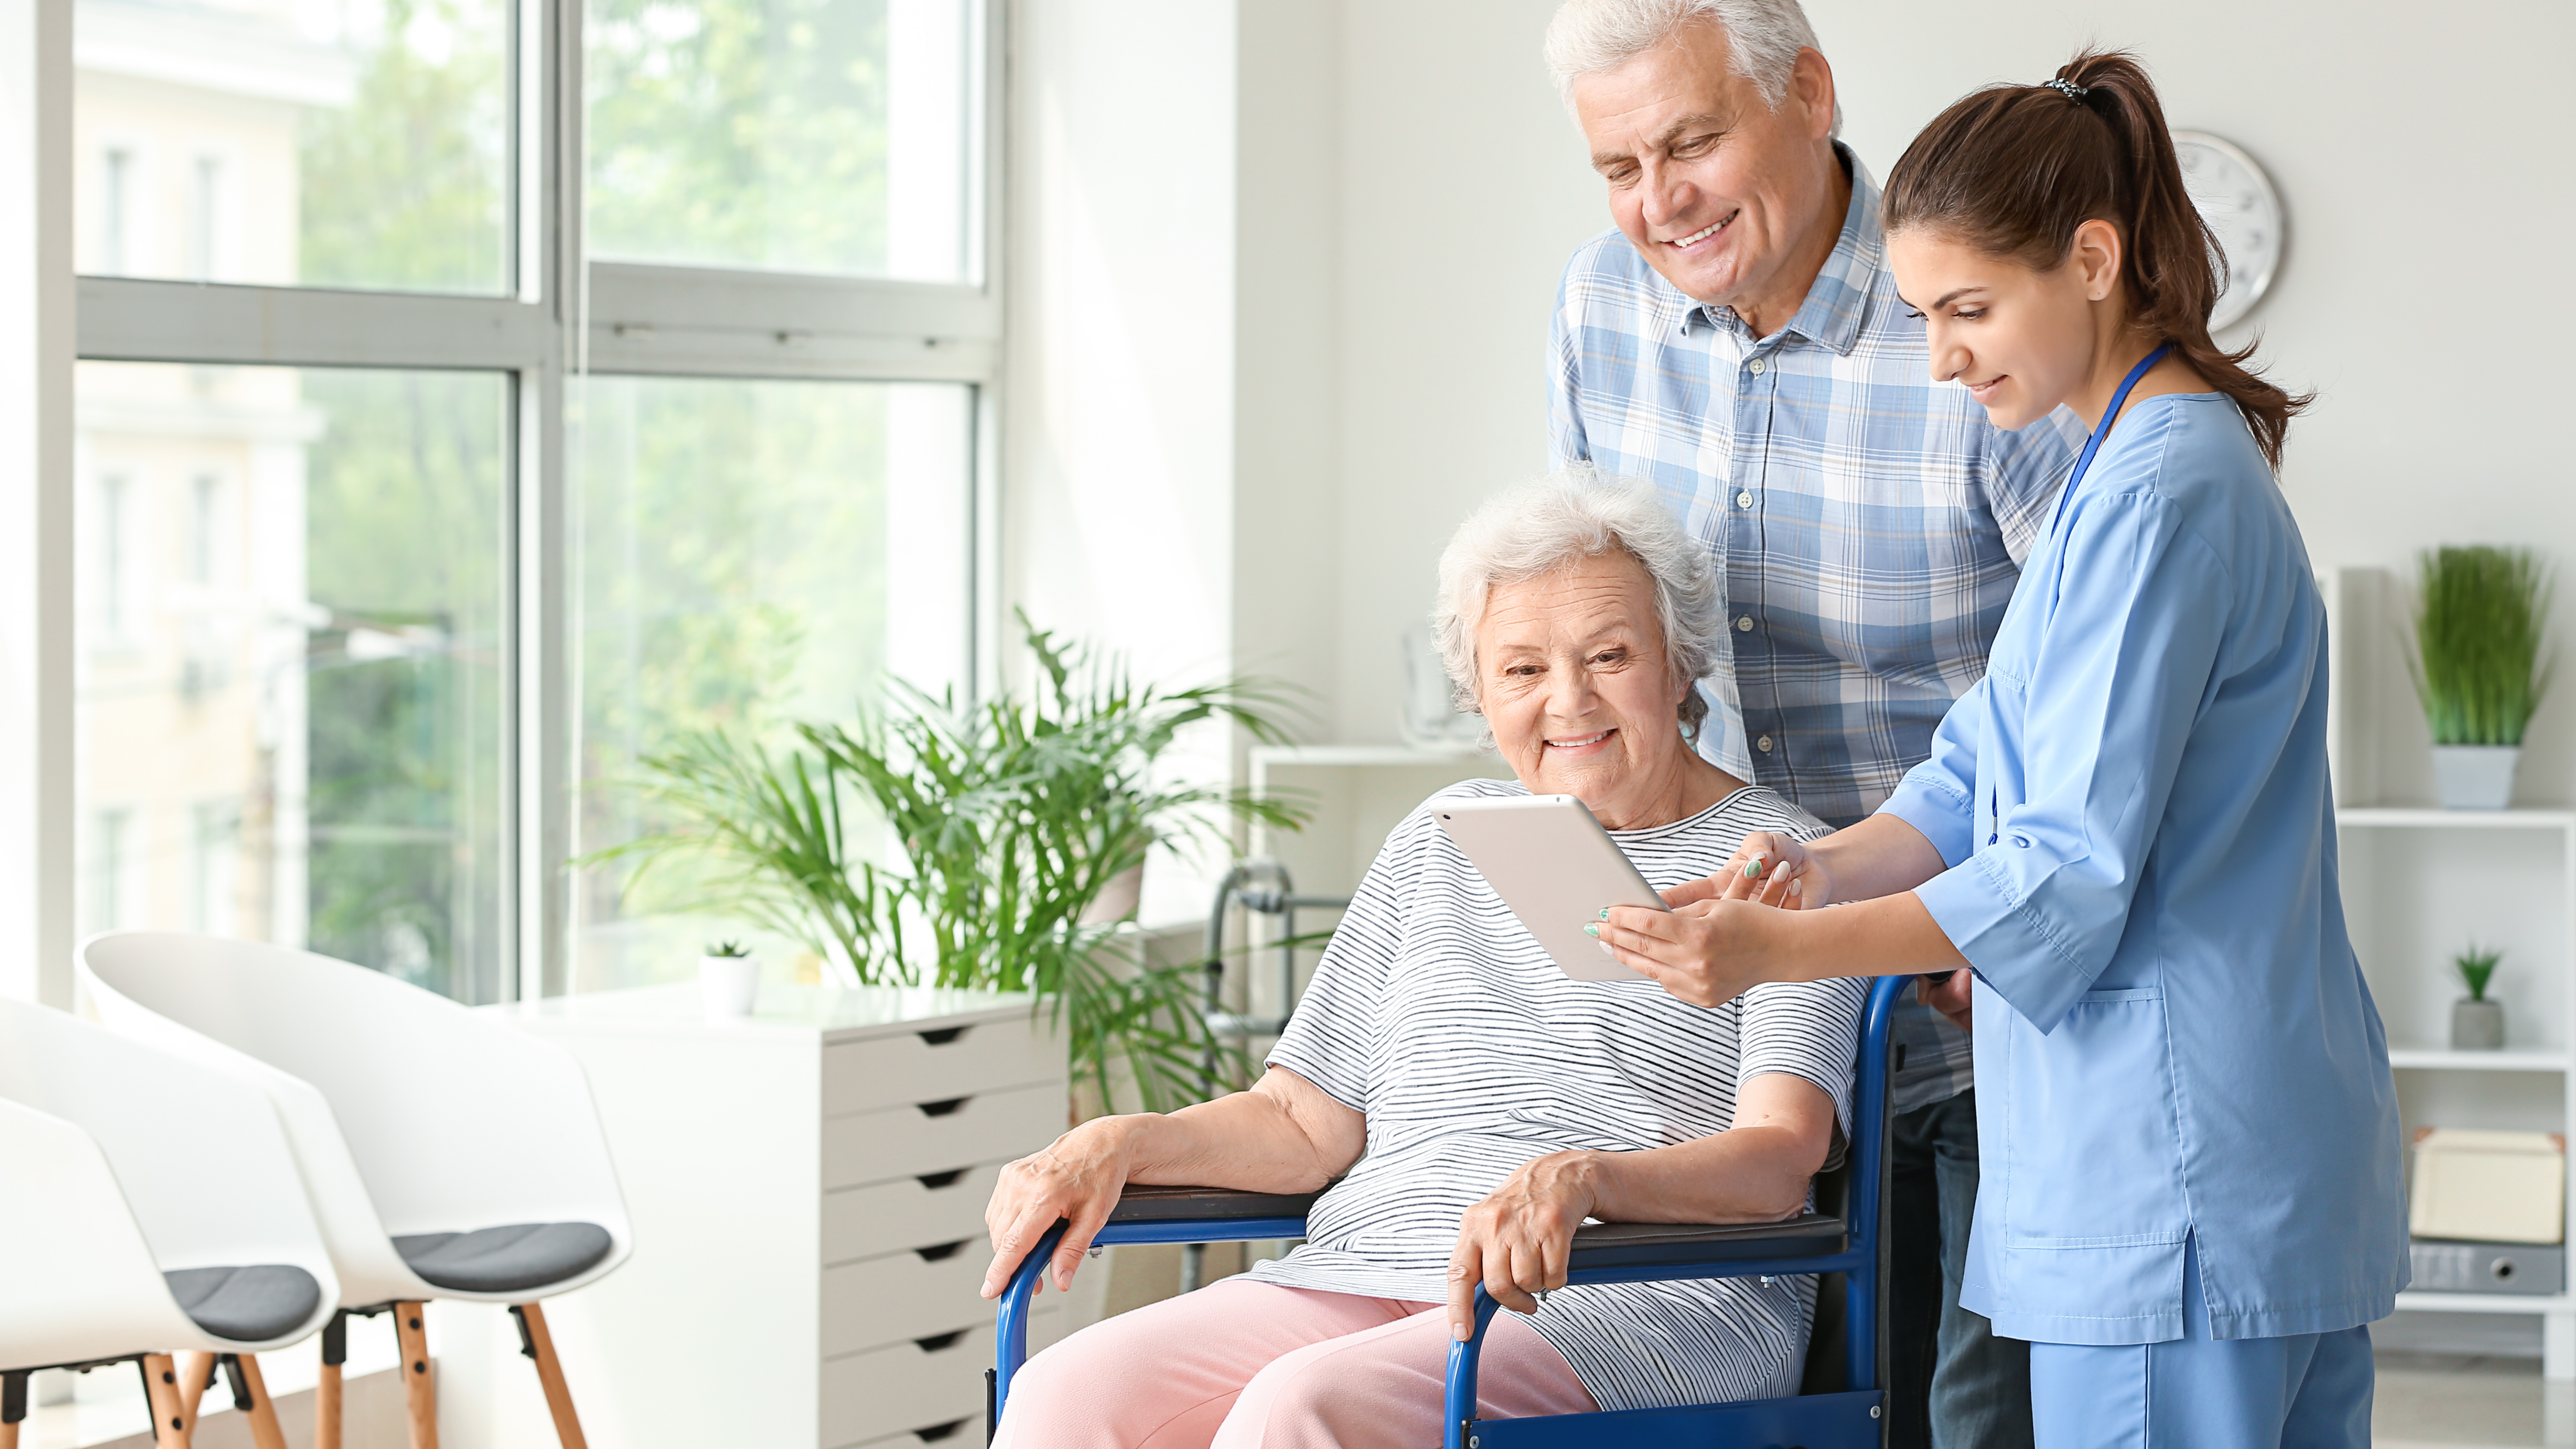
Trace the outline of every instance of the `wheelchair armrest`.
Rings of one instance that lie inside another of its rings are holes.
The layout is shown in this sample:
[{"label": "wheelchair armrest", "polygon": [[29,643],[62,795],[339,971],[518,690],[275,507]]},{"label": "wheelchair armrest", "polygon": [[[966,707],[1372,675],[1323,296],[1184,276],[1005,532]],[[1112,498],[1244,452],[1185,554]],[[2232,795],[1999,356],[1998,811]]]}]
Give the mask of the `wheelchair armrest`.
[{"label": "wheelchair armrest", "polygon": [[1303,1218],[1323,1193],[1279,1194],[1190,1186],[1157,1186],[1129,1184],[1107,1220],[1111,1224],[1172,1222],[1182,1220],[1218,1223],[1244,1219]]},{"label": "wheelchair armrest", "polygon": [[1782,1222],[1715,1225],[1606,1223],[1586,1225],[1576,1230],[1568,1270],[1700,1266],[1719,1267],[1736,1262],[1828,1257],[1843,1252],[1847,1243],[1846,1223],[1839,1217],[1811,1213]]}]

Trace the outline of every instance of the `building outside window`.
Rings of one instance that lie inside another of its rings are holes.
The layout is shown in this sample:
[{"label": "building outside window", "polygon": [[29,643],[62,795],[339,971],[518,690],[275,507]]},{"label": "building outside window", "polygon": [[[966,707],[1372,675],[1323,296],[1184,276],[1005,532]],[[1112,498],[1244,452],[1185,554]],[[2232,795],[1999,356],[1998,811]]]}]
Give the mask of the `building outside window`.
[{"label": "building outside window", "polygon": [[[310,947],[472,1002],[668,979],[693,968],[701,925],[623,898],[616,873],[566,863],[656,824],[621,787],[647,755],[693,728],[776,731],[795,718],[842,717],[892,670],[936,687],[973,679],[978,490],[998,363],[998,295],[989,280],[989,19],[974,0],[557,0],[360,0],[324,8],[272,0],[76,0],[75,128],[83,298],[76,396],[80,477],[75,737],[77,913],[81,926],[199,930]],[[581,66],[554,48],[586,36]]]}]

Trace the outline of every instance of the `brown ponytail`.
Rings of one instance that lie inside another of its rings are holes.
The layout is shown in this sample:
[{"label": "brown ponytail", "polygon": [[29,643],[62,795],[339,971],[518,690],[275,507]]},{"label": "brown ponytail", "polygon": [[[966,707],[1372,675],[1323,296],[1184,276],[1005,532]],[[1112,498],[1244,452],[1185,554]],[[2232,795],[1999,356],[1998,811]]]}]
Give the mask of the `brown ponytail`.
[{"label": "brown ponytail", "polygon": [[2211,339],[2207,322],[2222,286],[2223,255],[2187,193],[2161,105],[2144,68],[2128,53],[2086,51],[2041,86],[1991,86],[1954,103],[1914,140],[1889,175],[1883,206],[1888,232],[1920,227],[1951,235],[1982,251],[2046,271],[2064,264],[2081,223],[2108,220],[2123,235],[2131,325],[2148,340],[2171,341],[2178,356],[2237,404],[2268,462],[2277,469],[2290,418],[2313,401],[2313,394],[2292,396],[2247,367],[2255,347],[2225,353]]}]

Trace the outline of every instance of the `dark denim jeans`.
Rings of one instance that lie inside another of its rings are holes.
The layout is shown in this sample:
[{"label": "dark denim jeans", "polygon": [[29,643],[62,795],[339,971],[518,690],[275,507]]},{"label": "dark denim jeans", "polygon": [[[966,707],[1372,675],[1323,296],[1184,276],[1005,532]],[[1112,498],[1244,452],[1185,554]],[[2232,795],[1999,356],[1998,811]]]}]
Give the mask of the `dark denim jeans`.
[{"label": "dark denim jeans", "polygon": [[1958,1300],[1977,1188],[1979,1165],[1974,1089],[1892,1118],[1889,1314],[1891,1449],[2031,1449],[2033,1441],[2027,1343],[1993,1337],[1988,1319],[1961,1307]]}]

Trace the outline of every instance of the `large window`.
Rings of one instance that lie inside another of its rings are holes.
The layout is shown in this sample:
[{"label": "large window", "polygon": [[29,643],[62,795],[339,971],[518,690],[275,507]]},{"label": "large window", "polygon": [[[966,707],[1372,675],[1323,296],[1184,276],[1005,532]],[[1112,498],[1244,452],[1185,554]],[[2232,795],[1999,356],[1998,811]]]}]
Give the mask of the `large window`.
[{"label": "large window", "polygon": [[617,783],[677,731],[843,715],[890,672],[934,684],[973,680],[978,496],[1001,314],[989,267],[993,43],[977,0],[75,0],[75,255],[82,277],[75,534],[76,927],[197,930],[305,946],[471,1001],[666,979],[696,954],[695,925],[654,916],[569,860],[649,827]]}]

